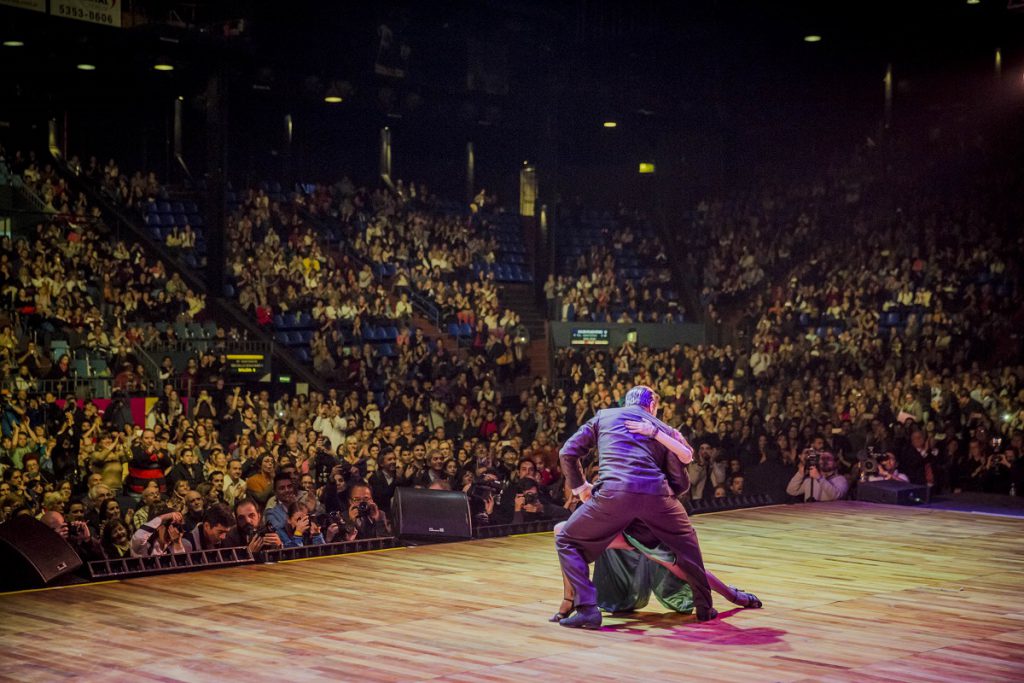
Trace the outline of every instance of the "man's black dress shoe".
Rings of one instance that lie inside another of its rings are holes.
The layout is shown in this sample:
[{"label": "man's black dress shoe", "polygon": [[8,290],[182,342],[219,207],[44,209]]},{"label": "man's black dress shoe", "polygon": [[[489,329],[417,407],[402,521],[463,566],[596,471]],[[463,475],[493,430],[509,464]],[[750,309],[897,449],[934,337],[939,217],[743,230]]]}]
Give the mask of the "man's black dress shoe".
[{"label": "man's black dress shoe", "polygon": [[571,628],[595,629],[600,628],[602,621],[602,616],[600,610],[594,605],[576,605],[576,614],[570,616],[559,621],[560,625]]},{"label": "man's black dress shoe", "polygon": [[718,616],[718,612],[715,608],[697,608],[696,613],[698,622],[704,622],[714,619]]}]

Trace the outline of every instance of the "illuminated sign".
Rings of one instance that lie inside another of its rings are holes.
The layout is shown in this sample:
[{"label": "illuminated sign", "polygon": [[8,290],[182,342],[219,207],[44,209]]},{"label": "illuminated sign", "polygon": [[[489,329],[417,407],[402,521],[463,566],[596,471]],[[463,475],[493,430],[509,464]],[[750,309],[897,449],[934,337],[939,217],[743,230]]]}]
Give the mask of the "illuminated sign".
[{"label": "illuminated sign", "polygon": [[584,329],[578,328],[571,329],[570,342],[571,345],[596,346],[604,346],[609,345],[609,330],[605,328]]},{"label": "illuminated sign", "polygon": [[259,374],[265,372],[266,358],[265,354],[257,354],[227,354],[229,372],[234,375],[248,375]]}]

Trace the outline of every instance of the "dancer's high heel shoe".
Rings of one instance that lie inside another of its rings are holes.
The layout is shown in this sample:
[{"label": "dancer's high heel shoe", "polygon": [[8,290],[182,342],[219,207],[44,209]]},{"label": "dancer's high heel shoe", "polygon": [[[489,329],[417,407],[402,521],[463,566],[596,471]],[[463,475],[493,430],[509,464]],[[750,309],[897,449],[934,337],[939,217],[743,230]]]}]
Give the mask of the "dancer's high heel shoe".
[{"label": "dancer's high heel shoe", "polygon": [[563,599],[558,612],[549,619],[550,622],[559,622],[563,619],[567,618],[573,614],[576,610],[572,598],[563,598]]},{"label": "dancer's high heel shoe", "polygon": [[735,597],[731,602],[743,608],[758,609],[762,607],[763,605],[762,601],[755,595],[741,590],[737,588],[733,587],[735,593]]}]

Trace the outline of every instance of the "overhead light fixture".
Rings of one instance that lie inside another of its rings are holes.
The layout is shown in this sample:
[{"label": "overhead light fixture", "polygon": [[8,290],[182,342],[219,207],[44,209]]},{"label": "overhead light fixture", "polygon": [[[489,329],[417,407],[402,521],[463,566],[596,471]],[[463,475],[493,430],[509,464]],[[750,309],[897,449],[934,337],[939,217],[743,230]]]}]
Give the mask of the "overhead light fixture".
[{"label": "overhead light fixture", "polygon": [[344,100],[341,90],[337,82],[333,82],[327,90],[324,97],[324,102],[332,104],[342,103]]},{"label": "overhead light fixture", "polygon": [[811,34],[804,36],[803,41],[809,43],[814,43],[821,42],[822,38],[820,35],[814,34]]},{"label": "overhead light fixture", "polygon": [[966,0],[966,4],[971,5],[975,5],[980,4],[980,0]]},{"label": "overhead light fixture", "polygon": [[616,128],[617,126],[617,122],[612,120],[608,120],[603,122],[603,127],[606,128]]},{"label": "overhead light fixture", "polygon": [[96,70],[96,65],[89,63],[80,63],[76,65],[76,69],[83,71],[92,71]]},{"label": "overhead light fixture", "polygon": [[24,47],[24,42],[20,40],[14,39],[9,40],[5,40],[2,44],[6,47]]},{"label": "overhead light fixture", "polygon": [[651,174],[655,174],[655,164],[652,162],[639,162],[639,173],[644,175]]},{"label": "overhead light fixture", "polygon": [[175,67],[171,64],[162,60],[161,62],[154,64],[153,69],[157,71],[166,72],[173,71]]}]

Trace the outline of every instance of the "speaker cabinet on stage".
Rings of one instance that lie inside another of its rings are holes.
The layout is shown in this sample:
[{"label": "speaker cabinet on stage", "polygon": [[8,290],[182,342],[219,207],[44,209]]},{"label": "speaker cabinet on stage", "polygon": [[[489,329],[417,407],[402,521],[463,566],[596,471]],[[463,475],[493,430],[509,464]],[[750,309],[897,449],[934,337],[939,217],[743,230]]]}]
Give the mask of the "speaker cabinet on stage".
[{"label": "speaker cabinet on stage", "polygon": [[59,579],[82,566],[82,561],[74,550],[59,534],[31,516],[20,515],[0,525],[0,590],[6,590],[44,586],[54,583],[65,583]]},{"label": "speaker cabinet on stage", "polygon": [[465,493],[460,492],[398,487],[395,492],[392,507],[395,535],[403,540],[428,541],[446,541],[463,540],[472,538],[472,532],[469,502]]},{"label": "speaker cabinet on stage", "polygon": [[858,483],[857,499],[861,501],[899,505],[915,505],[929,502],[929,492],[928,487],[899,481],[876,481]]}]

